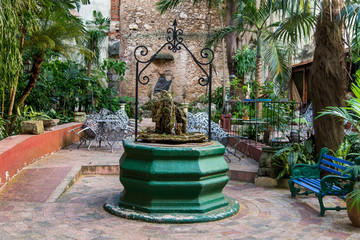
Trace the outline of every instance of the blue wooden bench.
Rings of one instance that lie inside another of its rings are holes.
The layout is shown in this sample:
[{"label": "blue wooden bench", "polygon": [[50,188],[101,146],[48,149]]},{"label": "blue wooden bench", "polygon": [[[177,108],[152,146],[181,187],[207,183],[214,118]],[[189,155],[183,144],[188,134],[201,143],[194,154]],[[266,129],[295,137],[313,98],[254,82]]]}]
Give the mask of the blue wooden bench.
[{"label": "blue wooden bench", "polygon": [[[291,169],[291,176],[289,180],[289,184],[292,198],[294,198],[298,195],[306,195],[314,193],[317,197],[320,205],[320,212],[319,216],[323,217],[326,210],[334,210],[339,211],[345,209],[339,206],[333,207],[324,207],[323,198],[327,195],[337,196],[345,200],[347,194],[353,191],[356,178],[351,174],[343,174],[342,171],[348,166],[354,165],[354,163],[328,155],[328,148],[323,148],[320,153],[318,163],[314,165],[300,164],[294,165]],[[301,192],[299,187],[295,187],[295,185],[305,188],[305,191]],[[320,178],[320,173],[325,174],[331,174]]]}]

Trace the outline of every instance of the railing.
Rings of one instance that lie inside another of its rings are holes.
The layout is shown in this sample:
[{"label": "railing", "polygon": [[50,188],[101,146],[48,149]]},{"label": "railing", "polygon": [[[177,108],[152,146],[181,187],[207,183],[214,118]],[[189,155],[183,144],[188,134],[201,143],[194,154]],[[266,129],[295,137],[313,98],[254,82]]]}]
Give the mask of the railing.
[{"label": "railing", "polygon": [[284,101],[272,101],[269,99],[245,99],[241,101],[231,100],[227,103],[231,105],[231,110],[232,114],[230,132],[233,135],[241,136],[245,139],[256,144],[260,142],[267,144],[279,144],[289,142],[298,142],[302,138],[306,138],[304,131],[303,131],[301,122],[301,114],[299,110],[302,105],[302,102]]}]

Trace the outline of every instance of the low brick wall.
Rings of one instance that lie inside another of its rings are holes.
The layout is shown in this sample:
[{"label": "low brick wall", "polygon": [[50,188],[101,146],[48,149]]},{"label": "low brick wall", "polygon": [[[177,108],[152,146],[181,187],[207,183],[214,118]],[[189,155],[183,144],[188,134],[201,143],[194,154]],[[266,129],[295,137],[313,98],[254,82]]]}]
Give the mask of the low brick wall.
[{"label": "low brick wall", "polygon": [[260,158],[262,154],[262,148],[266,146],[266,145],[263,144],[258,142],[256,144],[254,140],[246,139],[242,140],[241,139],[239,143],[236,139],[231,139],[230,137],[228,145],[232,146],[236,145],[237,150],[238,150],[243,153],[252,158],[258,162],[259,162]]},{"label": "low brick wall", "polygon": [[57,126],[53,131],[45,131],[44,133],[37,135],[18,135],[9,137],[0,141],[0,187],[8,181],[18,172],[24,167],[41,158],[59,150],[79,140],[77,136],[72,132],[68,133],[69,130],[82,125],[82,123],[70,123]]}]

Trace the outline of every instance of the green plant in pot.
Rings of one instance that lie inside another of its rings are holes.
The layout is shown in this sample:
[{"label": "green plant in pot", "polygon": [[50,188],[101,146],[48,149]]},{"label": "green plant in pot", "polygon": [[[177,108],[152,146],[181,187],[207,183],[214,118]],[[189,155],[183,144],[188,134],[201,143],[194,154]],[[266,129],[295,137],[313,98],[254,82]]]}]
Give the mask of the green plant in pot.
[{"label": "green plant in pot", "polygon": [[[359,182],[357,182],[355,186],[354,191],[350,192],[347,196],[346,201],[347,210],[349,218],[353,225],[357,227],[360,227],[360,189]],[[347,167],[344,171],[343,173],[351,173],[353,174],[355,179],[358,179],[360,170],[360,157],[357,157],[355,161],[355,165]]]}]

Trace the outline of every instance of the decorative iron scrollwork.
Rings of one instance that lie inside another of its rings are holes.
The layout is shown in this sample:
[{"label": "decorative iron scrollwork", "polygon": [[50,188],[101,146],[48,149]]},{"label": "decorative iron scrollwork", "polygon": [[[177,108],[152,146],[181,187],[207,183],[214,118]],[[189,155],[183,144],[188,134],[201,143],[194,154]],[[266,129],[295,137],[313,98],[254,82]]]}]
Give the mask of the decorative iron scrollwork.
[{"label": "decorative iron scrollwork", "polygon": [[202,86],[206,86],[209,82],[207,78],[205,78],[201,77],[200,79],[199,77],[198,83]]},{"label": "decorative iron scrollwork", "polygon": [[139,79],[139,83],[143,85],[144,85],[148,84],[150,79],[149,78],[148,76],[145,76],[141,79]]},{"label": "decorative iron scrollwork", "polygon": [[201,50],[200,55],[203,58],[208,59],[208,62],[202,63],[203,62],[198,62],[202,65],[208,65],[212,63],[214,58],[214,52],[209,48],[205,48]]},{"label": "decorative iron scrollwork", "polygon": [[[142,85],[148,84],[150,80],[148,76],[142,76],[146,68],[154,61],[156,56],[166,47],[169,50],[175,53],[183,48],[188,52],[193,60],[202,72],[202,76],[198,80],[199,85],[204,86],[209,86],[209,92],[211,93],[212,72],[212,64],[214,57],[214,53],[210,48],[205,48],[200,51],[200,56],[203,61],[199,61],[192,53],[184,43],[184,39],[183,36],[184,34],[182,29],[177,29],[177,23],[175,19],[172,27],[168,28],[166,31],[168,35],[166,39],[166,43],[153,55],[147,60],[140,60],[148,55],[148,48],[142,45],[135,48],[134,52],[134,56],[136,61],[136,90],[135,125],[135,138],[137,137],[138,103],[138,82]],[[208,121],[211,122],[211,94],[209,96],[209,112]],[[208,130],[209,141],[211,138],[211,128],[209,124],[209,132]]]},{"label": "decorative iron scrollwork", "polygon": [[152,61],[152,59],[145,61],[140,60],[137,56],[137,54],[139,51],[140,49],[140,55],[144,57],[148,54],[148,50],[147,47],[143,46],[139,46],[135,48],[134,52],[134,56],[137,62],[142,63],[149,63],[147,62]]},{"label": "decorative iron scrollwork", "polygon": [[176,52],[179,50],[181,50],[181,46],[183,41],[183,30],[181,29],[177,29],[177,23],[174,19],[173,28],[168,28],[167,31],[168,35],[167,40],[168,45],[169,43],[168,49],[175,53]]}]

